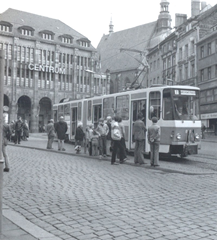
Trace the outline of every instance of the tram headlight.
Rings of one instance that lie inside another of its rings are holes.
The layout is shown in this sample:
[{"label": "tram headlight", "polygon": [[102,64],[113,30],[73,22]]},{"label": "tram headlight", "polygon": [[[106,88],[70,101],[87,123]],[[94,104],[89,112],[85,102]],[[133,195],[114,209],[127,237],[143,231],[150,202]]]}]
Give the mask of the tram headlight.
[{"label": "tram headlight", "polygon": [[200,137],[198,133],[195,133],[195,138],[196,140],[200,140]]},{"label": "tram headlight", "polygon": [[181,140],[181,134],[179,133],[176,134],[176,139],[179,140]]}]

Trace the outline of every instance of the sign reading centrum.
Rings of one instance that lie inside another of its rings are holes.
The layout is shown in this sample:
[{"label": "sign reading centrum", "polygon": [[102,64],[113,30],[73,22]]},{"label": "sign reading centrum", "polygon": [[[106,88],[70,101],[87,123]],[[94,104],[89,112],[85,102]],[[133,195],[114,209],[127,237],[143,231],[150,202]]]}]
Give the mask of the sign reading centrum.
[{"label": "sign reading centrum", "polygon": [[56,67],[45,65],[34,64],[30,63],[28,66],[29,69],[32,70],[46,72],[50,72],[54,73],[65,74],[65,67],[64,69],[57,67]]}]

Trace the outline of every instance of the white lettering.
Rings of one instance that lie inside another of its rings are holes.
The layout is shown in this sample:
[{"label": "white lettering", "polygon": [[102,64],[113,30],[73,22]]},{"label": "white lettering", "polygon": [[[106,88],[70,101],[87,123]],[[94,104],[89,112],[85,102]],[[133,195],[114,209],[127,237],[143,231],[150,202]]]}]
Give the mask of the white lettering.
[{"label": "white lettering", "polygon": [[30,70],[34,70],[34,64],[31,64],[31,62],[28,66],[28,67]]},{"label": "white lettering", "polygon": [[39,65],[39,71],[43,71],[44,73],[45,70],[43,65]]},{"label": "white lettering", "polygon": [[45,72],[49,72],[56,73],[65,74],[65,70],[66,71],[64,67],[62,70],[62,68],[45,65],[41,65],[35,64],[30,63],[28,66],[29,69],[32,70]]},{"label": "white lettering", "polygon": [[50,66],[49,68],[49,72],[53,72],[54,74],[54,67]]},{"label": "white lettering", "polygon": [[34,69],[35,71],[39,71],[39,65],[35,64]]}]

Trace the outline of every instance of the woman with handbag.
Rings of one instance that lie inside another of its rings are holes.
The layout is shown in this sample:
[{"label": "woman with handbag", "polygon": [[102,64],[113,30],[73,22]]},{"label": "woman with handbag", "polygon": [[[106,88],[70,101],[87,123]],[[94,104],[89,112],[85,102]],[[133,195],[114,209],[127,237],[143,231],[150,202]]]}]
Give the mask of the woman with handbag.
[{"label": "woman with handbag", "polygon": [[121,134],[121,130],[118,122],[120,118],[116,117],[114,119],[114,122],[111,123],[111,137],[113,141],[113,146],[111,162],[112,165],[118,165],[117,161],[116,163],[116,159],[117,151],[119,150],[120,163],[123,163],[124,161],[124,148],[121,142],[121,138],[123,137]]}]

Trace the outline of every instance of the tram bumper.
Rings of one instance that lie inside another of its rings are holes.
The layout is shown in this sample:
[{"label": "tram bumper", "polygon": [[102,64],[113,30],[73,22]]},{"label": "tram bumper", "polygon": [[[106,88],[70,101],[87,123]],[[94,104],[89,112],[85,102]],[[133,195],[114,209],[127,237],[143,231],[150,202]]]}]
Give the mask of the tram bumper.
[{"label": "tram bumper", "polygon": [[189,155],[199,154],[198,153],[198,144],[200,143],[188,143],[184,142],[182,143],[178,142],[180,143],[174,143],[170,145],[170,153],[173,154],[179,154],[184,157],[188,156]]}]

